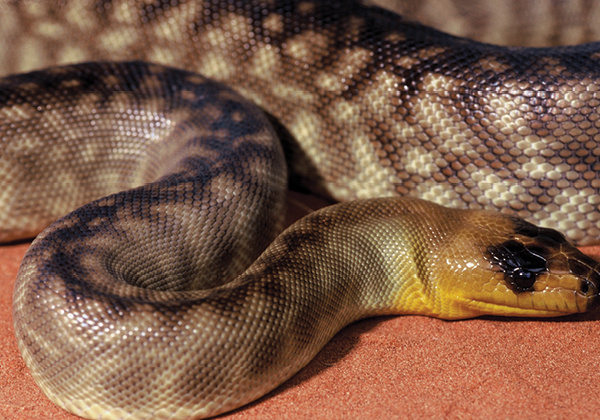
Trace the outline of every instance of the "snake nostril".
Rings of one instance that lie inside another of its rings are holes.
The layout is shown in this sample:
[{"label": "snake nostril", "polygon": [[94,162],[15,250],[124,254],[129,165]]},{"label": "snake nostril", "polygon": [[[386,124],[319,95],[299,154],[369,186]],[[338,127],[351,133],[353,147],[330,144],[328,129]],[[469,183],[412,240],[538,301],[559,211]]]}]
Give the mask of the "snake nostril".
[{"label": "snake nostril", "polygon": [[592,296],[598,296],[600,287],[600,274],[598,270],[598,263],[590,257],[580,253],[578,251],[567,260],[569,272],[581,279],[580,283],[579,290],[583,295]]}]

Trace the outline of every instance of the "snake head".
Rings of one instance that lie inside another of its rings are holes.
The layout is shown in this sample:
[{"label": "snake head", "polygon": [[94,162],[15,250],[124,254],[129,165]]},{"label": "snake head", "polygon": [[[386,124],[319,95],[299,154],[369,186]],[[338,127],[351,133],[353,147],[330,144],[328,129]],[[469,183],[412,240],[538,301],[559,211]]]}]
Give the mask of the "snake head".
[{"label": "snake head", "polygon": [[[519,218],[494,215],[483,212],[471,218],[476,222],[464,221],[459,233],[460,243],[478,242],[471,255],[473,260],[456,264],[462,269],[458,274],[452,273],[458,286],[444,286],[444,296],[452,296],[452,303],[444,317],[463,318],[485,315],[544,317],[558,316],[588,311],[600,303],[600,263],[580,251],[566,240],[562,234],[552,229],[538,227]],[[455,241],[455,248],[461,247],[466,256],[469,252]],[[477,255],[484,255],[477,262]],[[469,271],[461,268],[469,266]]]},{"label": "snake head", "polygon": [[599,288],[600,277],[599,273],[600,263],[582,253],[568,242],[564,236],[556,230],[538,227],[519,218],[512,218],[515,228],[515,237],[508,240],[496,246],[489,246],[487,250],[488,258],[493,264],[501,268],[506,281],[517,292],[535,291],[534,287],[539,275],[546,273],[564,274],[578,277],[578,287],[581,294],[593,298],[597,296]]},{"label": "snake head", "polygon": [[508,218],[513,224],[513,231],[504,241],[487,246],[484,253],[487,260],[491,265],[499,284],[498,289],[505,289],[505,295],[495,309],[500,315],[537,316],[553,316],[586,311],[599,304],[600,276],[600,263],[580,251],[566,240],[564,236],[556,230],[538,227],[519,218]]}]

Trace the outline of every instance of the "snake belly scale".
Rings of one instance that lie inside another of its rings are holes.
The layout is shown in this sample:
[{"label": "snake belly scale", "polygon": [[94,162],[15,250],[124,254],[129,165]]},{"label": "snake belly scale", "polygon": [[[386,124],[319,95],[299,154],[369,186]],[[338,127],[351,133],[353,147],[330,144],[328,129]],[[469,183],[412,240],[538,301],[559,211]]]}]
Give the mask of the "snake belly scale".
[{"label": "snake belly scale", "polygon": [[[22,261],[14,294],[14,321],[19,348],[38,385],[59,406],[87,418],[203,418],[231,410],[264,395],[306,365],[337,331],[357,319],[382,314],[420,314],[454,320],[482,315],[553,316],[585,311],[596,306],[600,284],[599,264],[578,251],[567,239],[583,244],[596,243],[600,232],[598,162],[598,44],[542,49],[502,48],[457,38],[408,21],[382,9],[353,2],[289,1],[104,1],[18,2],[9,4],[3,17],[4,75],[0,83],[0,240],[9,241],[41,232]],[[280,234],[288,170],[294,183],[343,202],[312,213]]]}]

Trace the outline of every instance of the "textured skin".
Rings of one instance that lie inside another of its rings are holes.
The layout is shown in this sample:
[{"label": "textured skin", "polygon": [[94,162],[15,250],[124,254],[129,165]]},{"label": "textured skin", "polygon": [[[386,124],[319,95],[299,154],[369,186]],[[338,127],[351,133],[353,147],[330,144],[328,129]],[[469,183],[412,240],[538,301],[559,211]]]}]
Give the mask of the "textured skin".
[{"label": "textured skin", "polygon": [[54,402],[79,415],[92,418],[189,418],[210,416],[238,407],[268,392],[303,367],[340,328],[367,315],[412,313],[454,319],[483,315],[553,316],[585,311],[597,302],[600,279],[597,263],[581,254],[558,233],[497,212],[453,210],[415,198],[383,198],[344,203],[316,212],[286,230],[261,254],[279,230],[286,176],[280,138],[284,141],[294,180],[339,200],[387,195],[413,195],[460,207],[492,208],[562,228],[579,243],[593,242],[600,230],[598,219],[596,45],[552,50],[509,50],[463,41],[405,21],[379,9],[363,9],[352,2],[184,2],[146,3],[131,1],[9,4],[3,28],[5,73],[88,59],[145,59],[209,75],[235,88],[270,113],[269,119],[233,92],[194,73],[141,62],[84,64],[5,78],[0,88],[3,193],[2,239],[9,240],[34,234],[58,216],[94,198],[132,187],[89,204],[55,222],[38,237],[23,260],[14,294],[15,329],[21,352],[37,383]]},{"label": "textured skin", "polygon": [[375,0],[371,2],[395,11],[402,15],[451,34],[489,43],[503,45],[540,47],[576,44],[600,40],[600,2],[593,0],[515,0],[501,1],[479,0]]},{"label": "textured skin", "polygon": [[379,9],[363,9],[352,2],[266,2],[269,6],[261,7],[252,2],[156,2],[146,7],[144,2],[120,0],[95,2],[67,1],[53,8],[51,2],[25,2],[9,6],[2,15],[5,44],[4,73],[75,61],[106,59],[117,60],[144,59],[198,72],[224,82],[242,92],[277,118],[284,132],[290,134],[289,155],[297,181],[339,200],[396,194],[417,196],[447,206],[496,209],[561,231],[578,244],[591,244],[600,238],[600,181],[597,177],[600,148],[598,144],[598,45],[591,44],[551,50],[507,49],[467,42],[412,24]]}]

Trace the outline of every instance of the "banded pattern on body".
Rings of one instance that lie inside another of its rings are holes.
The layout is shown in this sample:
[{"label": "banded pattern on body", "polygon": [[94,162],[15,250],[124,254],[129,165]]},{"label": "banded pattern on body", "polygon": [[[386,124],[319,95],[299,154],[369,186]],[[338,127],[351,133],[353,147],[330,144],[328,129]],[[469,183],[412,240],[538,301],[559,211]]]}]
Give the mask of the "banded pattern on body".
[{"label": "banded pattern on body", "polygon": [[439,1],[435,0],[416,1],[412,0],[372,0],[377,4],[395,11],[396,13],[451,34],[498,45],[540,47],[571,45],[600,40],[600,3],[594,0],[530,0],[522,1],[456,0]]},{"label": "banded pattern on body", "polygon": [[267,2],[158,2],[148,6],[143,2],[122,1],[45,3],[27,2],[2,15],[16,23],[6,25],[4,73],[68,62],[103,59],[120,60],[141,59],[180,67],[226,82],[272,114],[290,136],[290,162],[299,182],[339,200],[398,194],[417,196],[447,206],[496,209],[562,231],[578,244],[592,244],[600,235],[598,163],[598,60],[596,43],[557,49],[507,49],[465,41],[407,22],[389,12],[348,2],[280,1]]}]

